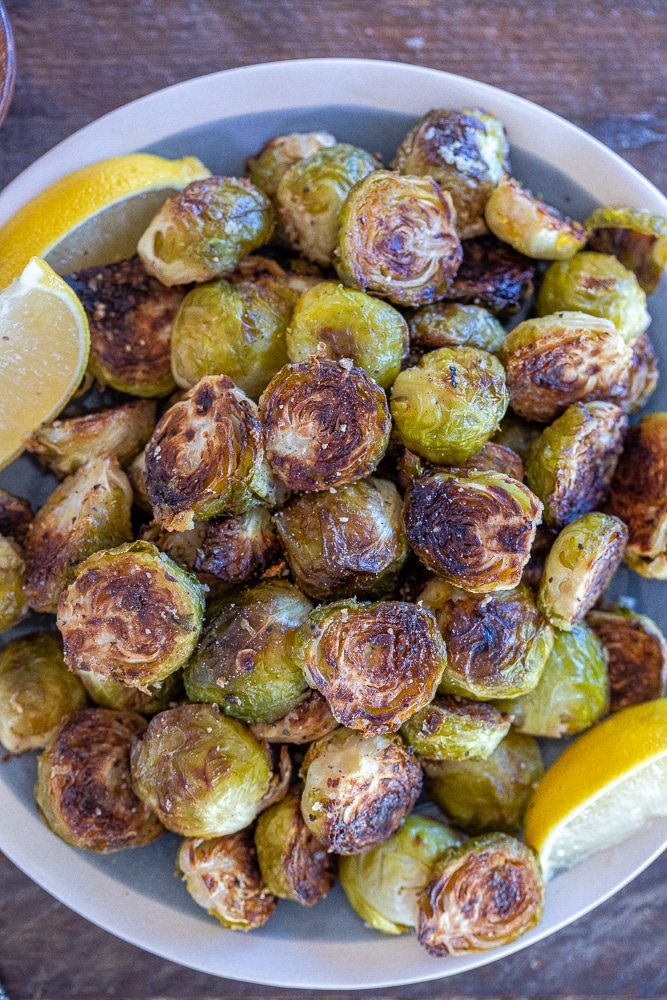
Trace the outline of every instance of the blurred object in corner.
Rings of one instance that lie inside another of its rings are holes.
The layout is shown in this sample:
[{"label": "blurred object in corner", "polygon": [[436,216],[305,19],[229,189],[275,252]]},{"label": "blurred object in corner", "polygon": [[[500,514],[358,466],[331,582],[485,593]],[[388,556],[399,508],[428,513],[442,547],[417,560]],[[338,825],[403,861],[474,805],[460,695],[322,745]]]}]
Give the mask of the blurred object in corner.
[{"label": "blurred object in corner", "polygon": [[15,66],[15,55],[13,37],[8,17],[4,6],[0,0],[0,125],[4,119],[10,103],[14,84]]}]

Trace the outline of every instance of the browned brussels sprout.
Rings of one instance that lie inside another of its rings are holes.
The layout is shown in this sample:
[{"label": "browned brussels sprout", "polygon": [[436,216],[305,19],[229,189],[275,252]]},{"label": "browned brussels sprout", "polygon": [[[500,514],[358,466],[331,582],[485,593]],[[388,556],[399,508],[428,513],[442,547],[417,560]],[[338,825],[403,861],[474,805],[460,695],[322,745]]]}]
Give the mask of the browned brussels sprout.
[{"label": "browned brussels sprout", "polygon": [[380,734],[397,731],[403,722],[433,698],[446,663],[446,649],[432,614],[419,606],[405,602],[359,603],[351,599],[317,607],[296,635],[293,653],[296,662],[300,663],[309,684],[325,696],[336,719],[350,729],[360,730],[365,734]]},{"label": "browned brussels sprout", "polygon": [[146,690],[141,690],[135,687],[129,687],[112,677],[103,677],[90,671],[75,671],[92,701],[100,707],[120,711],[131,711],[149,717],[174,706],[182,695],[182,678],[179,672],[172,673],[162,681],[146,686]]},{"label": "browned brussels sprout", "polygon": [[251,830],[246,829],[227,835],[209,839],[187,838],[182,842],[177,855],[176,874],[182,876],[188,891],[198,905],[202,906],[224,926],[233,930],[246,931],[263,926],[275,910],[278,902],[264,884],[259,869]]},{"label": "browned brussels sprout", "polygon": [[269,723],[260,723],[249,726],[257,739],[273,743],[299,745],[312,742],[326,736],[339,726],[332,713],[327,701],[318,691],[313,689],[292,709],[281,718]]},{"label": "browned brussels sprout", "polygon": [[133,787],[142,801],[157,814],[168,829],[188,837],[209,837],[235,833],[249,825],[260,811],[262,798],[269,789],[271,772],[267,753],[243,724],[226,716],[214,705],[188,703],[161,713],[152,719],[141,740],[134,740],[131,761]]},{"label": "browned brussels sprout", "polygon": [[487,202],[484,215],[488,227],[495,236],[518,251],[533,259],[555,260],[568,260],[585,246],[588,234],[586,228],[579,223],[564,216],[554,208],[529,193],[513,177],[502,177]]},{"label": "browned brussels sprout", "polygon": [[481,759],[489,756],[508,732],[510,724],[509,715],[488,704],[461,698],[455,695],[445,695],[434,699],[431,703],[410,717],[401,728],[401,734],[408,745],[421,757],[438,760],[447,758],[456,759],[476,758]]},{"label": "browned brussels sprout", "polygon": [[390,407],[396,430],[402,442],[410,449],[433,463],[455,465],[476,453],[499,426],[509,401],[503,367],[497,358],[487,352],[470,347],[438,349],[423,356],[417,367],[408,368],[399,374],[392,387]]},{"label": "browned brussels sprout", "polygon": [[184,294],[184,289],[166,287],[147,273],[140,259],[136,257],[113,264],[84,269],[66,278],[81,300],[89,321],[91,341],[89,371],[100,382],[120,391],[143,397],[166,396],[174,387],[170,358],[170,344],[172,325]]},{"label": "browned brussels sprout", "polygon": [[659,376],[658,360],[648,334],[645,332],[632,346],[632,358],[628,378],[628,385],[626,391],[618,403],[627,414],[634,414],[641,410],[648,402],[656,388]]},{"label": "browned brussels sprout", "polygon": [[132,538],[130,516],[132,489],[115,456],[106,456],[85,464],[59,485],[36,515],[31,533],[25,548],[26,565],[24,591],[28,605],[35,610],[54,613],[60,596],[74,578],[76,565],[98,550],[116,546]]},{"label": "browned brussels sprout", "polygon": [[331,281],[323,281],[306,291],[297,302],[287,334],[287,352],[290,362],[298,363],[310,360],[315,356],[323,356],[335,360],[349,359],[373,378],[382,388],[389,389],[408,354],[409,341],[407,324],[402,315],[389,304],[365,293]]},{"label": "browned brussels sprout", "polygon": [[254,836],[260,870],[267,888],[278,897],[292,900],[306,906],[312,906],[327,895],[336,881],[336,860],[313,835],[306,825],[301,812],[301,793],[299,787],[293,787],[286,797],[262,813],[258,820]]},{"label": "browned brussels sprout", "polygon": [[391,420],[384,391],[361,369],[353,367],[351,362],[318,359],[313,362],[285,366],[273,379],[260,399],[260,414],[265,427],[267,455],[274,471],[290,489],[307,492],[323,490],[354,482],[372,473],[381,460],[388,445]]},{"label": "browned brussels sprout", "polygon": [[667,674],[667,643],[662,632],[650,618],[622,607],[617,607],[610,611],[593,610],[588,613],[586,622],[598,637],[608,657],[608,669],[610,689],[610,711],[614,712],[629,706],[664,697]]},{"label": "browned brussels sprout", "polygon": [[589,512],[567,525],[558,535],[546,559],[538,595],[538,606],[555,628],[569,630],[582,620],[604,591],[623,558],[629,532],[620,518],[597,512]]},{"label": "browned brussels sprout", "polygon": [[146,722],[140,715],[129,712],[117,712],[99,708],[88,708],[65,717],[50,743],[39,758],[35,794],[38,809],[51,830],[71,846],[104,853],[141,846],[155,840],[163,831],[162,824],[133,791],[130,779],[130,754],[133,740],[146,729]]},{"label": "browned brussels sprout", "polygon": [[37,455],[41,464],[62,478],[73,473],[88,461],[114,454],[121,465],[128,465],[144,447],[151,435],[156,422],[156,404],[149,400],[138,400],[110,410],[62,420],[56,420],[52,424],[41,426],[26,443],[27,450]]},{"label": "browned brussels sprout", "polygon": [[25,544],[33,518],[30,502],[23,498],[14,496],[0,487],[0,535],[16,540],[21,545]]},{"label": "browned brussels sprout", "polygon": [[482,306],[501,319],[513,316],[533,294],[536,265],[533,261],[498,240],[492,234],[463,240],[463,259],[456,275],[449,283],[443,298],[460,303]]},{"label": "browned brussels sprout", "polygon": [[146,449],[145,477],[147,492],[157,521],[169,530],[188,530],[195,522],[222,513],[240,514],[258,502],[271,502],[274,496],[270,474],[264,459],[264,439],[256,405],[225,375],[202,378],[181,400],[169,409],[158,423]]},{"label": "browned brussels sprout", "polygon": [[621,206],[596,208],[586,221],[586,226],[592,231],[588,243],[588,249],[616,257],[624,266],[634,272],[643,290],[650,295],[656,290],[661,275],[667,263],[667,218],[641,209],[633,209]]},{"label": "browned brussels sprout", "polygon": [[514,589],[487,595],[473,595],[453,587],[442,579],[433,578],[419,596],[419,600],[434,613],[448,650],[448,662],[439,687],[440,692],[481,700],[505,697],[513,698],[534,688],[543,669],[553,645],[553,629],[538,610],[532,592],[523,583]]},{"label": "browned brussels sprout", "polygon": [[7,644],[0,652],[0,744],[11,753],[19,754],[25,751],[44,748],[51,739],[63,718],[86,705],[86,693],[79,679],[68,671],[63,659],[61,642],[55,634],[43,632],[15,639]]},{"label": "browned brussels sprout", "polygon": [[227,714],[249,723],[272,722],[286,714],[305,696],[307,685],[300,666],[290,655],[292,641],[298,627],[306,620],[314,604],[295,587],[285,580],[269,580],[225,598],[216,608],[215,616],[205,628],[201,641],[184,673],[186,693],[191,701],[216,703]]},{"label": "browned brussels sprout", "polygon": [[450,583],[474,593],[486,593],[511,589],[519,584],[541,516],[542,505],[526,486],[507,476],[493,472],[472,472],[459,475],[443,472],[425,476],[415,481],[405,498],[404,517],[408,541],[423,563]]},{"label": "browned brussels sprout", "polygon": [[164,202],[138,242],[138,252],[147,271],[168,286],[196,282],[203,282],[229,275],[242,257],[269,241],[273,231],[275,215],[270,199],[248,180],[243,178],[212,176],[191,183]]},{"label": "browned brussels sprout", "polygon": [[204,523],[205,530],[198,546],[193,568],[198,573],[210,575],[228,588],[251,584],[257,581],[280,557],[280,545],[269,509],[261,506],[256,506],[235,518],[214,518]]},{"label": "browned brussels sprout", "polygon": [[27,615],[28,609],[23,590],[23,583],[25,564],[19,545],[12,539],[0,535],[0,633],[6,632]]},{"label": "browned brussels sprout", "polygon": [[526,465],[526,480],[529,487],[544,504],[543,518],[547,524],[561,527],[583,514],[600,506],[606,498],[627,429],[627,418],[618,406],[604,402],[574,403],[533,442]]},{"label": "browned brussels sprout", "polygon": [[588,402],[601,399],[621,404],[626,393],[632,352],[610,321],[580,312],[563,312],[525,321],[514,328],[504,341],[502,355],[505,366],[511,407],[523,418],[548,424],[575,402]]},{"label": "browned brussels sprout", "polygon": [[422,772],[412,753],[403,744],[398,736],[378,735],[370,736],[341,727],[327,737],[312,743],[304,758],[302,773],[305,783],[301,803],[302,814],[306,824],[315,837],[330,851],[344,855],[359,853],[386,841],[398,830],[418,799],[422,784]]},{"label": "browned brussels sprout", "polygon": [[356,483],[339,487],[335,493],[303,494],[291,500],[275,517],[278,534],[295,581],[302,591],[319,600],[355,596],[380,598],[393,590],[409,550],[401,519],[402,502],[396,486],[385,480],[369,477]]},{"label": "browned brussels sprout", "polygon": [[498,832],[470,840],[460,847],[450,849],[436,864],[433,878],[419,898],[418,941],[434,957],[482,952],[511,943],[538,924],[543,912],[545,888],[538,862],[533,852],[519,841]]},{"label": "browned brussels sprout", "polygon": [[63,636],[65,660],[71,668],[92,673],[142,690],[163,680],[185,663],[194,649],[200,632],[204,608],[203,591],[197,580],[149,543],[138,541],[95,553],[76,567],[74,581],[62,596],[58,608],[57,624]]},{"label": "browned brussels sprout", "polygon": [[266,194],[273,198],[277,194],[279,183],[283,176],[292,166],[317,152],[321,149],[333,146],[336,142],[334,136],[325,132],[310,132],[306,133],[291,133],[273,138],[265,144],[256,156],[247,158],[246,169],[252,183]]},{"label": "browned brussels sprout", "polygon": [[528,802],[543,773],[542,760],[537,742],[533,737],[510,730],[493,753],[484,760],[422,760],[427,779],[427,789],[431,796],[457,826],[471,834],[498,831],[513,833],[520,829]]},{"label": "browned brussels sprout", "polygon": [[433,472],[484,471],[494,471],[499,472],[520,482],[524,480],[524,465],[519,455],[507,447],[488,441],[480,450],[454,467],[437,466],[427,462],[418,455],[405,447],[399,456],[397,465],[399,484],[407,491],[414,481],[422,476]]},{"label": "browned brussels sprout", "polygon": [[462,259],[461,244],[454,225],[455,214],[450,196],[428,177],[403,176],[387,171],[376,171],[355,185],[345,201],[338,220],[338,242],[334,262],[338,275],[346,285],[381,296],[401,305],[417,306],[436,301],[444,296],[448,282],[456,274]]},{"label": "browned brussels sprout", "polygon": [[[525,464],[532,443],[539,435],[543,429],[540,424],[528,421],[514,413],[512,410],[508,410],[500,425],[499,429],[492,438],[492,442],[508,447],[518,454]],[[512,478],[521,478],[516,476]]]},{"label": "browned brussels sprout", "polygon": [[410,346],[414,348],[430,350],[446,347],[473,347],[493,353],[498,351],[506,335],[506,331],[500,323],[488,310],[476,305],[466,305],[449,302],[437,302],[416,310],[409,319]]}]

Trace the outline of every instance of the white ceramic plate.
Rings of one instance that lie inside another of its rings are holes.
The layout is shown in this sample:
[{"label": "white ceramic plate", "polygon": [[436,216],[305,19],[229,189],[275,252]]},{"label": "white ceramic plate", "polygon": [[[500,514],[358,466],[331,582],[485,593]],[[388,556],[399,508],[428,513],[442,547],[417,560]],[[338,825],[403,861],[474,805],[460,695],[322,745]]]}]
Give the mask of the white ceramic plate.
[{"label": "white ceramic plate", "polygon": [[[667,200],[640,174],[600,143],[550,112],[493,87],[441,72],[406,65],[359,60],[310,60],[262,65],[218,73],[165,89],[109,114],[65,141],[31,166],[0,194],[0,224],[53,180],[96,159],[144,148],[170,156],[197,155],[216,173],[241,173],[245,157],[273,136],[293,130],[325,129],[389,158],[412,122],[430,107],[484,107],[504,120],[511,143],[514,174],[556,206],[582,220],[597,203],[631,204],[667,214]],[[477,957],[434,959],[418,946],[414,936],[385,937],[366,928],[346,904],[339,888],[312,910],[285,901],[264,928],[246,935],[227,931],[195,905],[173,872],[177,838],[171,834],[145,848],[101,858],[69,848],[43,826],[33,805],[34,757],[28,756],[0,764],[0,848],[42,887],[81,915],[135,945],[192,968],[228,978],[287,987],[339,989],[382,987],[445,977],[495,960],[550,934],[602,902],[647,866],[667,846],[667,819],[652,824],[622,846],[601,853],[549,884],[546,909],[540,926],[513,945]],[[615,586],[667,628],[666,584],[649,583],[623,570]],[[25,458],[1,473],[0,484],[40,503],[43,486]],[[667,290],[664,286],[652,300],[654,342],[667,364]],[[667,409],[667,380],[654,397],[653,408]]]}]

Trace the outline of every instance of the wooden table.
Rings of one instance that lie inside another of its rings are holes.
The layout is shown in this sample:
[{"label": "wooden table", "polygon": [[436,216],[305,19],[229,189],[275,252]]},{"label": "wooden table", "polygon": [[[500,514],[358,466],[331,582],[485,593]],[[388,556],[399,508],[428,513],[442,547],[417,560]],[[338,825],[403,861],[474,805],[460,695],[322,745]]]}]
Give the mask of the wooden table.
[{"label": "wooden table", "polygon": [[[0,134],[0,187],[61,139],[107,111],[154,90],[197,75],[244,64],[309,56],[361,56],[421,64],[473,77],[525,96],[574,121],[622,154],[661,188],[667,190],[667,0],[647,2],[490,0],[457,4],[454,0],[317,0],[6,0],[17,46],[17,80],[13,104]],[[302,997],[307,994],[235,983],[189,971],[144,953],[85,922],[52,899],[0,855],[0,976],[12,1000],[92,1000],[115,997],[125,1000]],[[456,978],[389,991],[366,991],[358,996],[427,997],[660,997],[667,993],[664,953],[667,939],[667,854],[604,906],[548,940],[510,958]],[[326,993],[326,1000],[343,994]]]}]

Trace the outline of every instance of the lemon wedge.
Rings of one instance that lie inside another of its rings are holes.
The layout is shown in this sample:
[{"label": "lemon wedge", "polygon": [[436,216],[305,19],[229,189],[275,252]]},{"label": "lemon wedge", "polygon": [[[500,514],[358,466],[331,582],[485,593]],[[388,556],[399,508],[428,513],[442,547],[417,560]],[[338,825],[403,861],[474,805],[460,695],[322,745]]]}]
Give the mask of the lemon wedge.
[{"label": "lemon wedge", "polygon": [[566,749],[546,773],[528,806],[524,834],[525,842],[537,852],[545,878],[551,878],[557,871],[570,868],[594,852],[615,845],[628,837],[653,817],[667,815],[667,699],[660,699],[621,710],[582,735]]},{"label": "lemon wedge", "polygon": [[44,258],[60,275],[85,267],[115,262],[135,254],[138,240],[166,197],[195,180],[210,176],[210,171],[195,157],[171,160],[150,154],[137,153],[105,159],[82,168],[58,180],[18,211],[0,230],[0,288],[4,288],[19,275],[32,256]]},{"label": "lemon wedge", "polygon": [[0,293],[0,469],[6,465],[21,452],[25,439],[42,423],[55,417],[65,405],[77,387],[86,369],[90,339],[87,317],[78,298],[68,285],[43,260],[32,258],[19,277]]}]

